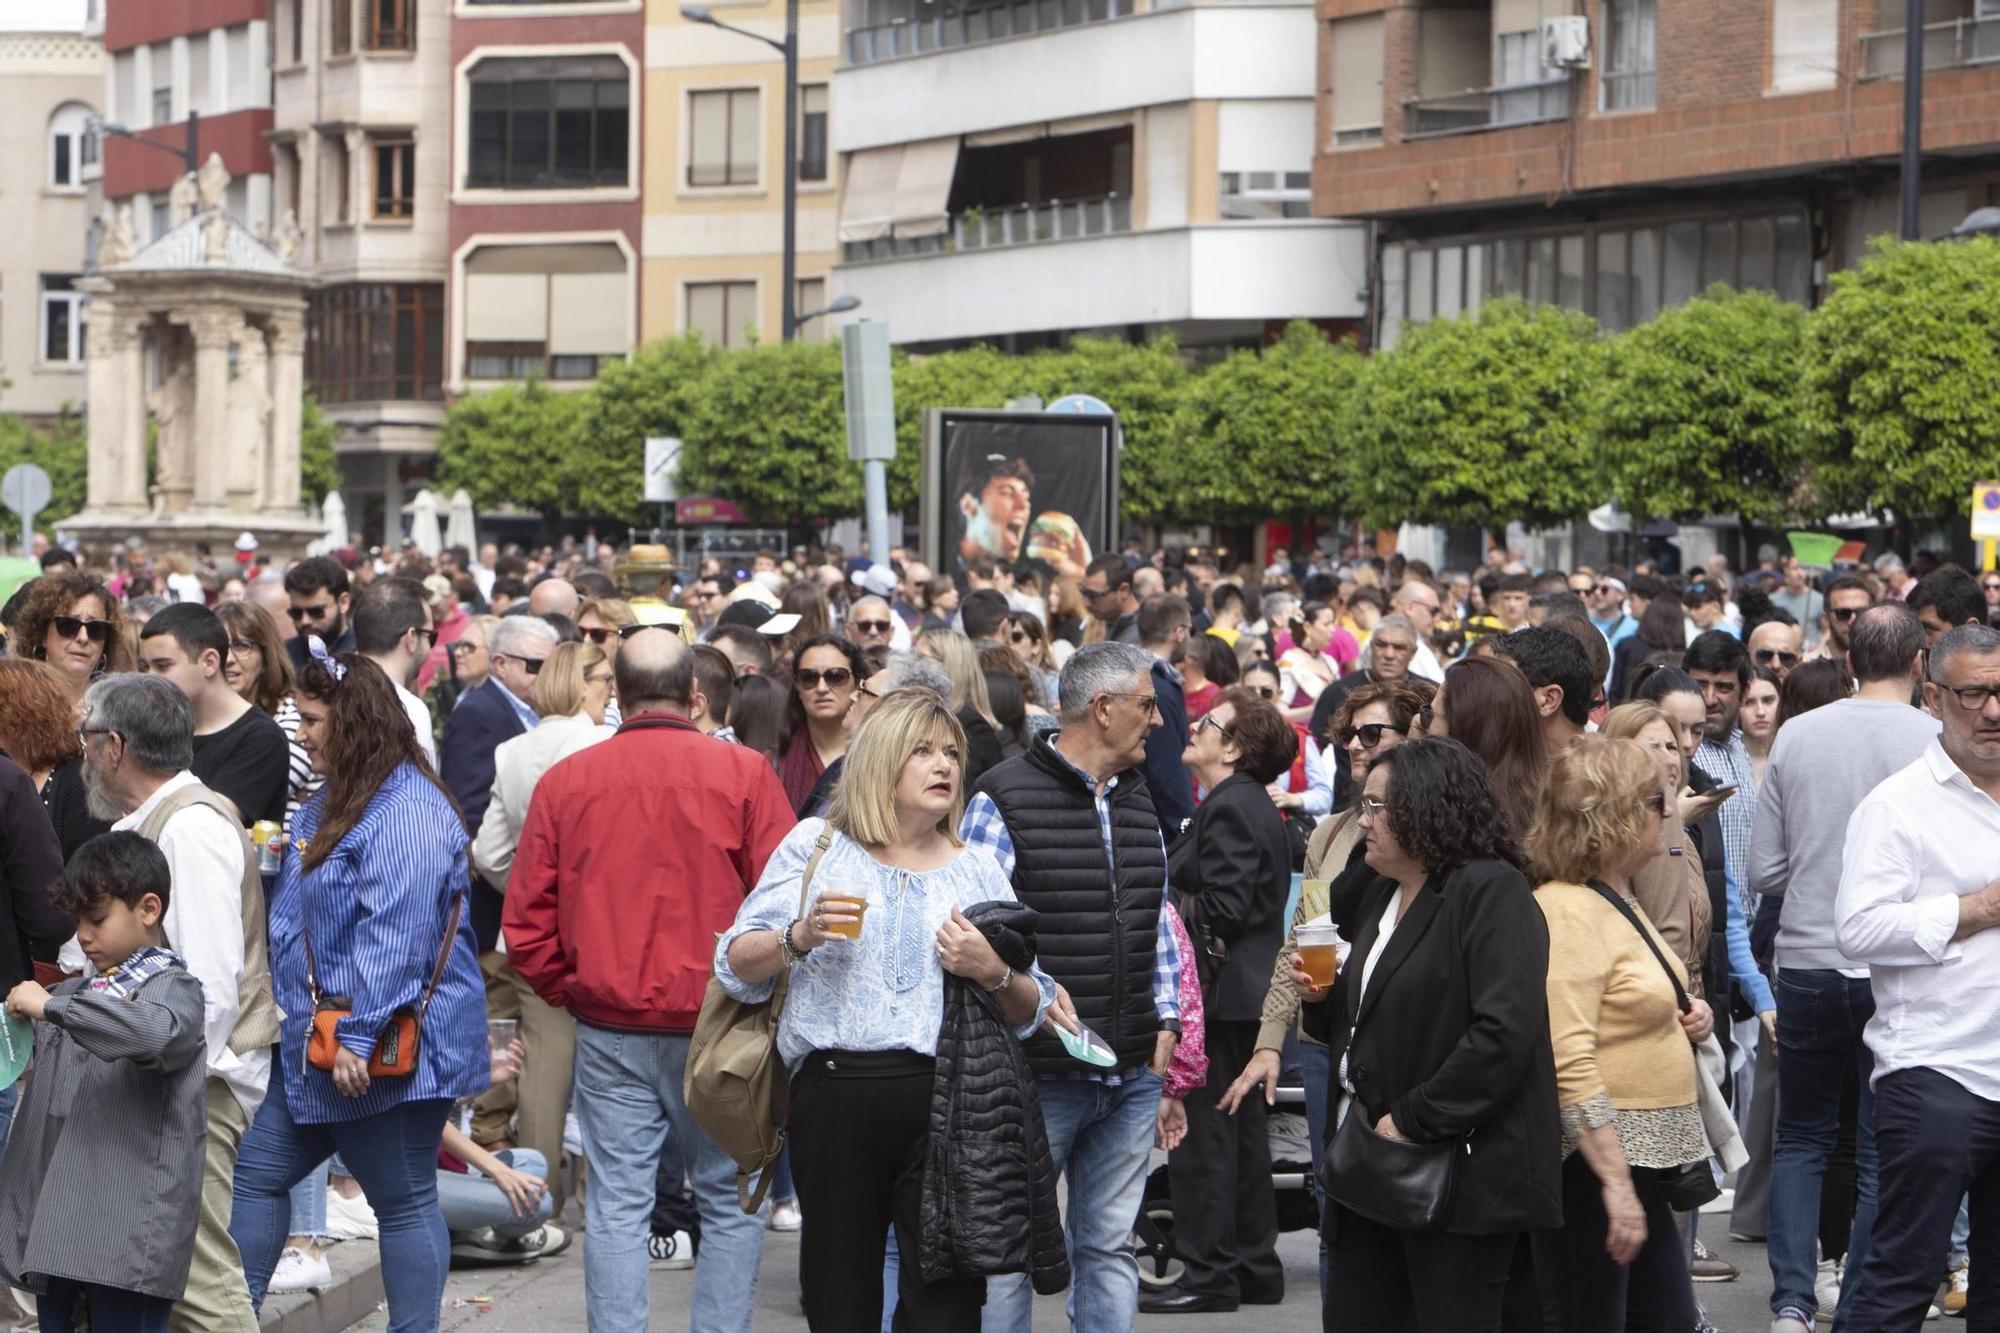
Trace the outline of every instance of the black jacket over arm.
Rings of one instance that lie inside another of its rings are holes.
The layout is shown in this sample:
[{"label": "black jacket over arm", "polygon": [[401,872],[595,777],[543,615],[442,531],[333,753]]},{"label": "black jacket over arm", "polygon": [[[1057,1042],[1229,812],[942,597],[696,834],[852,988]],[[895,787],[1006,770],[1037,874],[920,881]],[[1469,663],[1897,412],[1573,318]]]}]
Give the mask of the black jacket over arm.
[{"label": "black jacket over arm", "polygon": [[1151,680],[1155,690],[1161,724],[1148,732],[1143,768],[1165,836],[1170,844],[1181,834],[1185,822],[1195,814],[1193,781],[1182,757],[1189,741],[1189,722],[1183,688],[1164,662],[1156,658],[1151,669]]},{"label": "black jacket over arm", "polygon": [[48,891],[63,871],[64,857],[53,825],[29,775],[0,749],[0,895],[4,895],[7,922],[0,929],[0,984],[8,989],[33,976],[34,961],[54,962],[63,943],[76,931],[72,919],[52,906]]},{"label": "black jacket over arm", "polygon": [[1205,1016],[1210,1021],[1259,1021],[1276,956],[1286,933],[1284,910],[1290,888],[1291,844],[1282,818],[1262,784],[1240,772],[1218,784],[1199,808],[1187,836],[1174,846],[1169,863],[1169,882],[1177,898],[1192,898],[1199,923],[1225,950],[1206,989]]},{"label": "black jacket over arm", "polygon": [[1495,1235],[1560,1225],[1560,1130],[1546,996],[1548,941],[1545,921],[1520,870],[1501,861],[1478,861],[1429,881],[1413,900],[1378,961],[1366,996],[1354,994],[1396,883],[1379,878],[1361,902],[1351,955],[1326,1002],[1305,1006],[1308,1028],[1327,1039],[1336,1079],[1329,1090],[1328,1134],[1332,1132],[1343,1054],[1359,1110],[1371,1124],[1390,1113],[1399,1132],[1416,1143],[1469,1138],[1448,1231]]}]

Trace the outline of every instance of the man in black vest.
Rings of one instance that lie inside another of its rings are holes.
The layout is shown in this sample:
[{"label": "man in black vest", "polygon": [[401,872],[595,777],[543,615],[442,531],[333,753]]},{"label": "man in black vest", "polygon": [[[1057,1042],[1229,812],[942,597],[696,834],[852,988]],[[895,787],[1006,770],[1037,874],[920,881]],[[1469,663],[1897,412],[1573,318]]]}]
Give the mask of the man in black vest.
[{"label": "man in black vest", "polygon": [[[1063,668],[1059,684],[1061,731],[984,773],[968,804],[961,831],[966,842],[990,849],[1010,876],[1019,900],[1038,911],[1039,963],[1059,985],[1058,1007],[1097,1035],[1116,1057],[1112,1068],[1102,1069],[1074,1060],[1054,1036],[1038,1033],[1025,1047],[1036,1071],[1051,1156],[1069,1175],[1068,1222],[1074,1277],[1068,1308],[1074,1329],[1128,1329],[1137,1315],[1137,1269],[1129,1238],[1139,1209],[1161,1106],[1162,1079],[1179,1032],[1178,957],[1165,915],[1166,853],[1158,817],[1141,770],[1148,736],[1160,721],[1149,656],[1136,646],[1107,641],[1080,648]],[[1026,1274],[989,1279],[985,1326],[989,1333],[1029,1333],[1033,1294]]]}]

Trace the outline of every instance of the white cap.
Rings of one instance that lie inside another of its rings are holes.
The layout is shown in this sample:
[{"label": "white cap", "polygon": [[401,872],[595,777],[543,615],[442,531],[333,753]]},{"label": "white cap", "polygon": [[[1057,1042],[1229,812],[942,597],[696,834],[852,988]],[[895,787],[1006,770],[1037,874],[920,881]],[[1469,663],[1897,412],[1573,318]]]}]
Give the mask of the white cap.
[{"label": "white cap", "polygon": [[884,598],[893,597],[898,587],[898,582],[892,570],[885,565],[875,564],[862,571],[857,571],[850,576],[853,583],[869,594]]},{"label": "white cap", "polygon": [[257,550],[259,546],[258,539],[250,532],[244,531],[234,540],[234,549],[247,552]]}]

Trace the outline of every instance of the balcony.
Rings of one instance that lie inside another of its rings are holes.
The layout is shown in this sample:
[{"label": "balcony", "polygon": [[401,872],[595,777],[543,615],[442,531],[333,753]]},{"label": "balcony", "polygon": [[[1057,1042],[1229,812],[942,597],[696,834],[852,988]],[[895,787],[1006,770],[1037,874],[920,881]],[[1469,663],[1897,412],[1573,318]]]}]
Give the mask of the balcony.
[{"label": "balcony", "polygon": [[[2000,15],[1981,17],[1966,17],[1925,25],[1922,30],[1922,63],[1926,70],[1961,68],[2000,61]],[[1902,29],[1862,34],[1862,79],[1870,80],[1902,77],[1906,56],[1906,32]]]},{"label": "balcony", "polygon": [[1111,194],[1094,198],[968,209],[953,216],[944,234],[921,237],[891,237],[846,243],[842,249],[847,262],[991,249],[1125,233],[1132,229],[1131,198]]},{"label": "balcony", "polygon": [[912,7],[913,12],[847,30],[844,41],[845,61],[852,66],[1035,34],[1128,16],[1135,12],[1136,0],[1014,0],[1008,3],[950,8],[925,4]]},{"label": "balcony", "polygon": [[1404,103],[1404,140],[1446,136],[1565,119],[1570,113],[1570,79],[1566,77],[1471,90],[1458,94],[1410,99]]}]

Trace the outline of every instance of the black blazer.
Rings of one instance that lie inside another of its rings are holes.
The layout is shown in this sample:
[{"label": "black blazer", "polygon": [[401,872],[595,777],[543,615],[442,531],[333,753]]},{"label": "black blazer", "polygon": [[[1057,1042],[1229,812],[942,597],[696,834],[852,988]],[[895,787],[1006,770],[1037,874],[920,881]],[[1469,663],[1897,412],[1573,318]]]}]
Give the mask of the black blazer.
[{"label": "black blazer", "polygon": [[[500,743],[526,732],[527,726],[495,682],[490,679],[464,694],[447,717],[440,747],[440,775],[464,815],[470,835],[476,836],[490,800],[496,771],[495,753]],[[494,948],[499,934],[502,893],[476,874],[470,902],[472,923],[480,953]]]},{"label": "black blazer", "polygon": [[1156,657],[1150,670],[1161,724],[1148,732],[1142,766],[1161,825],[1170,844],[1181,835],[1185,825],[1196,813],[1193,780],[1182,758],[1189,739],[1189,723],[1183,687],[1164,663]]},{"label": "black blazer", "polygon": [[1560,1225],[1560,1127],[1546,997],[1547,925],[1520,870],[1502,861],[1478,861],[1425,883],[1384,948],[1365,998],[1356,995],[1365,961],[1377,940],[1381,916],[1399,886],[1380,876],[1359,904],[1351,955],[1326,1001],[1305,1006],[1308,1030],[1327,1039],[1335,1077],[1329,1088],[1328,1135],[1333,1129],[1343,1054],[1359,1112],[1373,1125],[1387,1112],[1403,1136],[1418,1143],[1469,1137],[1448,1231],[1473,1234],[1499,1234]]},{"label": "black blazer", "polygon": [[1204,995],[1205,1015],[1209,1021],[1258,1022],[1278,950],[1285,936],[1284,910],[1290,887],[1291,843],[1284,822],[1263,785],[1241,772],[1221,781],[1197,810],[1191,827],[1169,855],[1169,882],[1176,895],[1194,896],[1203,922],[1227,951]]}]

